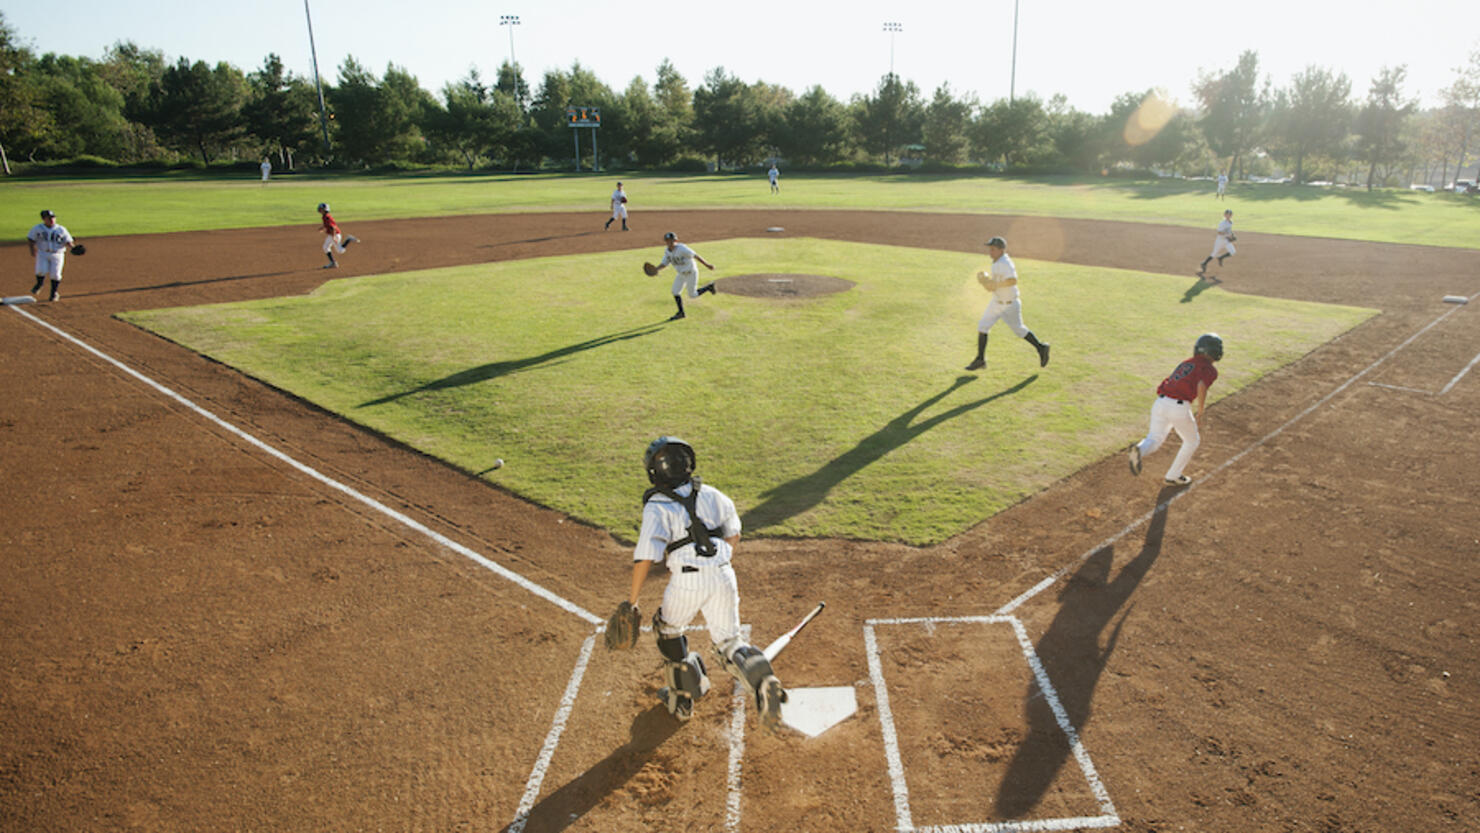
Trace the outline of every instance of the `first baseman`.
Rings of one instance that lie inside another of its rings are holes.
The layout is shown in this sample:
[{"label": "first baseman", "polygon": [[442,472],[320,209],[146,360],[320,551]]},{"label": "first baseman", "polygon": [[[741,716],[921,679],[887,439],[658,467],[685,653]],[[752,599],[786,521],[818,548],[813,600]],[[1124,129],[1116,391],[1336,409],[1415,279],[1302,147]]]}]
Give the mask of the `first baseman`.
[{"label": "first baseman", "polygon": [[604,230],[609,229],[612,222],[619,219],[622,231],[628,231],[626,206],[628,199],[621,182],[618,182],[614,191],[611,196],[611,207],[612,215],[606,222]]},{"label": "first baseman", "polygon": [[713,294],[717,293],[715,283],[711,282],[702,287],[697,287],[697,272],[696,261],[712,271],[715,267],[687,246],[679,242],[675,233],[670,231],[664,234],[666,250],[660,262],[656,265],[658,270],[669,264],[673,265],[676,273],[671,290],[678,310],[669,320],[679,320],[685,317],[683,298],[685,292],[693,299],[706,292]]},{"label": "first baseman", "polygon": [[1200,264],[1198,274],[1202,276],[1210,261],[1217,257],[1219,267],[1223,264],[1225,259],[1235,255],[1236,251],[1233,243],[1236,239],[1233,229],[1233,210],[1224,210],[1222,221],[1217,225],[1214,244],[1211,254]]},{"label": "first baseman", "polygon": [[335,252],[343,254],[348,246],[358,241],[357,236],[344,236],[330,213],[330,206],[326,203],[319,203],[317,209],[322,218],[322,231],[325,236],[323,250],[329,262],[321,268],[337,268],[338,264],[334,256]]},{"label": "first baseman", "polygon": [[714,656],[722,668],[751,690],[762,725],[773,730],[779,725],[781,704],[788,698],[766,655],[741,637],[737,579],[731,561],[740,538],[741,522],[732,499],[694,475],[696,456],[693,447],[677,437],[661,436],[648,445],[643,462],[652,487],[646,491],[640,532],[634,555],[629,603],[636,608],[640,591],[653,563],[666,563],[671,574],[652,626],[664,662],[667,686],[658,693],[668,710],[683,722],[691,717],[694,703],[710,689],[706,666],[699,654],[689,650],[684,629],[702,612],[713,646]]},{"label": "first baseman", "polygon": [[1172,430],[1176,431],[1183,443],[1165,477],[1167,485],[1180,486],[1190,484],[1191,479],[1183,473],[1200,442],[1198,426],[1204,412],[1207,391],[1219,375],[1214,364],[1223,357],[1223,342],[1217,334],[1207,333],[1197,339],[1192,357],[1182,362],[1160,384],[1150,412],[1150,424],[1147,436],[1129,450],[1129,464],[1132,474],[1140,475],[1143,457],[1159,449]]},{"label": "first baseman", "polygon": [[39,293],[46,280],[50,278],[50,301],[60,300],[59,288],[62,277],[65,255],[70,247],[77,243],[68,230],[56,222],[56,215],[50,210],[41,210],[40,214],[41,222],[32,227],[27,236],[28,248],[35,261],[35,283],[31,291],[33,295]]},{"label": "first baseman", "polygon": [[977,279],[991,294],[991,298],[978,323],[977,355],[965,370],[972,371],[986,368],[985,352],[988,341],[988,332],[999,319],[1005,320],[1014,333],[1025,340],[1037,350],[1041,368],[1049,362],[1050,345],[1039,341],[1022,321],[1021,302],[1018,288],[1018,278],[1013,261],[1006,253],[1007,242],[1001,237],[993,237],[986,244],[993,261],[989,271],[978,272]]}]

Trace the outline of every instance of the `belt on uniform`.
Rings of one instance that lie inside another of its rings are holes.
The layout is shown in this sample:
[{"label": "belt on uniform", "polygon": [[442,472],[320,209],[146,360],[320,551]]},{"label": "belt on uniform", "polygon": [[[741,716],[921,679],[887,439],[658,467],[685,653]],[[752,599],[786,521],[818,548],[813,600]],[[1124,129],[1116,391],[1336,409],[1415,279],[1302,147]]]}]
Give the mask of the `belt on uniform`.
[{"label": "belt on uniform", "polygon": [[1182,404],[1186,404],[1186,400],[1178,399],[1164,395],[1158,395],[1162,398],[1171,399],[1180,405]]},{"label": "belt on uniform", "polygon": [[693,566],[686,565],[681,568],[681,572],[688,573],[699,572],[700,568]]}]

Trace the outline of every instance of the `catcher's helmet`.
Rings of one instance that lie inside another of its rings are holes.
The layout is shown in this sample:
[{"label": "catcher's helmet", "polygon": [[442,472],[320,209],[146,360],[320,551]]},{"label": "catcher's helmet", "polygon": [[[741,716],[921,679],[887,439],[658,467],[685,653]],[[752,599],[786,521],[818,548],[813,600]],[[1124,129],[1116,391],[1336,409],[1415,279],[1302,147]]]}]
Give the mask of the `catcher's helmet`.
[{"label": "catcher's helmet", "polygon": [[1212,333],[1207,333],[1200,336],[1195,343],[1194,353],[1208,356],[1213,361],[1221,360],[1223,353],[1223,341],[1219,335]]},{"label": "catcher's helmet", "polygon": [[320,202],[317,207],[317,210],[322,213],[330,210],[329,204]]},{"label": "catcher's helmet", "polygon": [[674,488],[690,479],[696,464],[696,456],[693,447],[681,439],[671,436],[663,436],[651,441],[644,455],[644,465],[651,483],[662,488]]}]

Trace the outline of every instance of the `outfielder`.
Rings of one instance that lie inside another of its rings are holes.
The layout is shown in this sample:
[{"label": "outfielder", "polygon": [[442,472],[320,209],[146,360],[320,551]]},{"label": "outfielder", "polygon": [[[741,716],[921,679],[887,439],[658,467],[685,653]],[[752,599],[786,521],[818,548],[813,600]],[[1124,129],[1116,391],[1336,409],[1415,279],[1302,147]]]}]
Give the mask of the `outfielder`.
[{"label": "outfielder", "polygon": [[1221,200],[1225,198],[1226,191],[1229,179],[1225,172],[1220,171],[1216,181],[1216,198]]},{"label": "outfielder", "polygon": [[769,181],[772,194],[779,194],[779,171],[774,161],[768,172]]},{"label": "outfielder", "polygon": [[715,267],[687,246],[678,242],[676,234],[670,231],[664,234],[666,252],[651,274],[655,274],[665,266],[672,264],[676,273],[671,290],[678,310],[669,320],[679,320],[685,318],[683,295],[686,291],[689,298],[695,298],[704,293],[717,294],[715,283],[711,282],[701,287],[697,287],[697,272],[696,261],[712,271]]},{"label": "outfielder", "polygon": [[1235,255],[1236,251],[1233,243],[1236,239],[1233,229],[1232,217],[1233,210],[1224,210],[1223,219],[1216,228],[1215,240],[1211,254],[1201,263],[1198,272],[1199,276],[1204,276],[1204,272],[1210,261],[1217,257],[1219,267],[1223,264],[1225,259]]},{"label": "outfielder", "polygon": [[1223,342],[1217,334],[1207,333],[1197,339],[1192,357],[1182,362],[1160,384],[1150,414],[1150,425],[1147,436],[1129,450],[1129,466],[1133,475],[1141,474],[1143,457],[1158,450],[1173,429],[1181,437],[1182,445],[1165,476],[1167,485],[1181,486],[1191,484],[1191,479],[1183,472],[1200,443],[1198,426],[1204,412],[1207,390],[1219,376],[1214,364],[1223,356]]},{"label": "outfielder", "polygon": [[338,264],[334,256],[335,252],[344,253],[348,246],[358,241],[358,237],[352,236],[344,237],[330,213],[330,206],[326,203],[319,203],[317,209],[322,217],[322,231],[325,235],[323,250],[329,262],[321,268],[337,268]]},{"label": "outfielder", "polygon": [[271,161],[267,158],[265,156],[260,164],[261,177],[261,181],[265,183],[269,181],[272,168]]},{"label": "outfielder", "polygon": [[627,223],[627,203],[628,199],[623,188],[623,184],[619,181],[611,197],[611,204],[612,216],[606,222],[604,230],[608,229],[613,221],[621,219],[621,228],[624,232],[629,230]]},{"label": "outfielder", "polygon": [[62,277],[65,255],[71,247],[75,247],[75,253],[81,255],[86,249],[75,240],[67,229],[56,222],[55,215],[51,210],[41,210],[40,214],[41,222],[32,227],[27,236],[28,248],[35,261],[35,283],[31,291],[33,295],[39,293],[47,279],[50,279],[50,301],[60,301],[59,287]]},{"label": "outfielder", "polygon": [[761,724],[772,731],[779,726],[781,705],[788,697],[763,651],[741,639],[737,580],[731,563],[742,527],[732,499],[694,475],[696,456],[693,447],[679,438],[664,435],[651,442],[644,455],[644,465],[652,487],[645,492],[641,528],[634,555],[630,594],[613,615],[606,634],[607,648],[630,648],[635,643],[640,617],[637,606],[640,591],[653,564],[666,562],[671,575],[652,623],[659,651],[665,661],[666,686],[658,693],[668,710],[680,721],[690,720],[695,702],[711,689],[706,667],[698,652],[690,652],[684,630],[700,612],[709,630],[715,658],[723,669],[751,690]]},{"label": "outfielder", "polygon": [[989,271],[978,272],[977,279],[990,294],[991,298],[978,323],[977,355],[965,369],[969,371],[981,370],[986,367],[985,354],[989,331],[999,319],[1005,320],[1014,333],[1025,340],[1037,350],[1041,368],[1049,363],[1050,345],[1039,341],[1022,321],[1021,302],[1018,287],[1018,278],[1013,261],[1006,253],[1006,243],[1003,237],[993,237],[986,244],[993,261]]}]

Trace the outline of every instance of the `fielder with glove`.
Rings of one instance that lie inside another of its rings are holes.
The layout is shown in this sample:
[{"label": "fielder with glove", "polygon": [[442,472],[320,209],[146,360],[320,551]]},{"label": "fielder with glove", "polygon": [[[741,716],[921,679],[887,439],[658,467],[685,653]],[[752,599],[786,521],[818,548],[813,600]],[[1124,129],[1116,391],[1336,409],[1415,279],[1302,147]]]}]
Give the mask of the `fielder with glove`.
[{"label": "fielder with glove", "polygon": [[1233,243],[1236,237],[1233,231],[1232,210],[1224,210],[1223,219],[1216,228],[1216,234],[1212,252],[1201,264],[1197,274],[1201,277],[1207,277],[1204,273],[1209,263],[1216,258],[1220,267],[1227,258],[1235,255],[1236,251]]},{"label": "fielder with glove", "polygon": [[65,256],[69,250],[78,255],[85,254],[86,248],[76,241],[65,227],[57,223],[55,214],[50,210],[42,210],[40,214],[41,222],[34,226],[26,236],[30,253],[35,259],[35,283],[31,291],[33,295],[38,294],[49,277],[51,286],[49,300],[54,302],[60,300],[59,287],[61,282]]},{"label": "fielder with glove", "polygon": [[621,231],[628,231],[626,205],[628,201],[622,183],[618,182],[610,200],[612,215],[606,222],[604,230],[608,229],[613,221],[621,219]]}]

